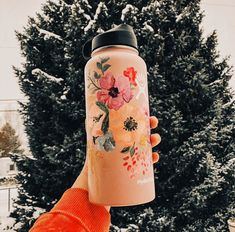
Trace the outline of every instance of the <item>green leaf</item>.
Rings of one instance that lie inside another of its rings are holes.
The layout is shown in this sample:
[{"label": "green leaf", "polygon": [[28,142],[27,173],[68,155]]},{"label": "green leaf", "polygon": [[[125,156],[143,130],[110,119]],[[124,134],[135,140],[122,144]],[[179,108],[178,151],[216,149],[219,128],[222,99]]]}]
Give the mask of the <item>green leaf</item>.
[{"label": "green leaf", "polygon": [[95,70],[94,74],[94,78],[97,79],[98,79],[102,76],[99,74],[98,74]]},{"label": "green leaf", "polygon": [[97,68],[101,70],[102,70],[102,64],[99,62],[97,62]]},{"label": "green leaf", "polygon": [[109,113],[109,111],[106,105],[102,102],[96,101],[96,105],[103,111],[107,114]]},{"label": "green leaf", "polygon": [[106,114],[104,119],[102,123],[101,129],[104,134],[108,131],[109,125],[109,114]]},{"label": "green leaf", "polygon": [[109,64],[105,64],[102,69],[103,74],[110,66],[111,68],[111,65]]},{"label": "green leaf", "polygon": [[105,58],[101,58],[101,62],[102,64],[106,62],[111,58],[109,57],[103,57]]},{"label": "green leaf", "polygon": [[135,152],[134,147],[135,143],[134,143],[130,150],[130,152],[131,158],[133,156]]},{"label": "green leaf", "polygon": [[130,146],[126,147],[124,147],[121,151],[121,153],[125,153],[129,152],[130,148]]}]

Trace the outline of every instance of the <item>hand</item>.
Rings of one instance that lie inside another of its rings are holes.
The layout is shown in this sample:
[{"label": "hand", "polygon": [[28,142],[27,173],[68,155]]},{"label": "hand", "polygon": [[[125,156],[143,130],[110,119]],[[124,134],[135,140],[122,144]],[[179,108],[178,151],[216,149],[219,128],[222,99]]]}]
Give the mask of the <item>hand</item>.
[{"label": "hand", "polygon": [[[73,188],[80,188],[84,189],[88,191],[88,168],[87,161],[88,159],[87,156],[82,170],[80,174],[77,178],[72,187]],[[152,147],[154,147],[160,143],[161,139],[160,135],[156,133],[155,134],[151,134],[150,139]],[[158,124],[158,120],[155,116],[151,116],[150,119],[150,128],[152,129],[156,128]],[[152,154],[152,158],[153,162],[154,163],[158,162],[159,158],[159,154],[157,152],[153,152]],[[110,206],[105,206],[108,212],[110,210]]]}]

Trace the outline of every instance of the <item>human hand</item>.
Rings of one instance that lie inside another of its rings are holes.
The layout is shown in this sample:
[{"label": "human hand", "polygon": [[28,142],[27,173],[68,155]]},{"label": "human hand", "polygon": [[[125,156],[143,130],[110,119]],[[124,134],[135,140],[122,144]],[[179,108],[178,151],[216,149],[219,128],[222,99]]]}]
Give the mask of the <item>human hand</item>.
[{"label": "human hand", "polygon": [[[72,187],[73,188],[80,188],[84,189],[88,191],[88,167],[87,162],[88,158],[87,156],[82,170],[80,174],[77,178]],[[152,147],[154,147],[160,143],[161,139],[160,135],[157,133],[153,133],[155,134],[151,134],[150,139]],[[158,120],[155,116],[151,116],[150,119],[150,128],[153,129],[157,127],[158,125]],[[157,152],[153,152],[152,154],[152,158],[153,162],[154,163],[158,162],[159,158],[159,154]],[[110,210],[110,206],[105,206],[108,212]]]}]

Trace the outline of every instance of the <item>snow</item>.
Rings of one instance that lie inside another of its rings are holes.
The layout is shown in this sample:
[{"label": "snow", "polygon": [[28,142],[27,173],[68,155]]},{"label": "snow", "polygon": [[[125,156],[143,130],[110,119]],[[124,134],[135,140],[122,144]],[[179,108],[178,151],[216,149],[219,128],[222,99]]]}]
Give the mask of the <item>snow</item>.
[{"label": "snow", "polygon": [[97,33],[103,33],[105,31],[101,28],[98,28],[97,31]]},{"label": "snow", "polygon": [[84,29],[84,32],[86,32],[91,29],[93,25],[95,22],[95,20],[90,20],[88,24]]},{"label": "snow", "polygon": [[62,95],[60,98],[60,99],[65,100],[67,99],[65,95]]},{"label": "snow", "polygon": [[9,215],[12,210],[13,210],[12,207],[13,200],[11,199],[15,199],[17,196],[17,189],[15,188],[10,189],[10,211],[8,211],[8,198],[9,190],[6,188],[1,188],[0,186],[0,231],[13,231],[11,230],[2,230],[8,226],[12,226],[14,223],[14,218],[10,218]]},{"label": "snow", "polygon": [[183,17],[183,13],[179,14],[176,18],[176,22],[179,22]]},{"label": "snow", "polygon": [[39,52],[40,52],[35,45],[34,47],[33,45],[33,49],[34,49]]},{"label": "snow", "polygon": [[220,84],[222,81],[222,79],[217,79],[219,80],[216,80],[213,82],[207,85],[210,86],[211,86],[218,83]]},{"label": "snow", "polygon": [[40,34],[44,34],[44,39],[46,40],[52,38],[54,38],[61,41],[64,39],[60,38],[62,37],[56,34],[43,29],[42,29],[35,24],[32,24],[33,27],[37,28],[37,30],[38,30]]},{"label": "snow", "polygon": [[45,212],[45,209],[40,208],[38,207],[34,207],[35,210],[33,214],[33,218],[37,219],[40,215],[41,214]]},{"label": "snow", "polygon": [[235,164],[235,158],[231,158],[228,162],[227,164],[230,169],[230,166],[234,166]]},{"label": "snow", "polygon": [[91,19],[90,15],[83,13],[83,15],[87,20],[91,20]]},{"label": "snow", "polygon": [[122,10],[121,20],[124,21],[126,13],[130,12],[130,11],[135,9],[135,7],[133,5],[129,4],[125,5],[127,6]]},{"label": "snow", "polygon": [[222,108],[226,108],[231,106],[232,105],[232,101],[230,102],[228,102],[222,105]]},{"label": "snow", "polygon": [[48,80],[54,82],[59,83],[64,80],[61,78],[57,78],[51,75],[50,75],[38,68],[35,69],[33,69],[31,73],[34,75],[42,75],[48,79]]},{"label": "snow", "polygon": [[85,11],[81,8],[79,8],[78,12],[79,14],[83,14]]},{"label": "snow", "polygon": [[151,32],[154,32],[154,30],[151,26],[146,23],[148,22],[145,22],[144,25],[144,29],[146,29]]},{"label": "snow", "polygon": [[76,5],[72,5],[71,9],[72,9],[73,14],[76,15],[77,13],[83,16],[84,16],[84,18],[88,19],[86,20],[91,20],[91,19],[90,15],[86,14],[84,10],[85,9],[83,9],[79,6],[78,8]]},{"label": "snow", "polygon": [[178,22],[184,18],[189,16],[190,12],[190,10],[186,7],[183,11],[183,12],[176,16],[176,22]]},{"label": "snow", "polygon": [[88,0],[82,0],[79,2],[85,3],[86,7],[90,8],[91,10],[92,8],[93,7],[89,4]]},{"label": "snow", "polygon": [[89,23],[88,24],[84,29],[84,32],[86,32],[92,28],[92,27],[98,19],[99,14],[102,13],[107,13],[107,9],[108,10],[104,2],[100,2],[98,5],[93,19],[90,19]]},{"label": "snow", "polygon": [[153,1],[153,2],[144,7],[142,7],[141,11],[146,13],[147,11],[147,13],[153,8],[157,14],[160,10],[160,3],[157,1]]},{"label": "snow", "polygon": [[70,90],[69,88],[68,88],[64,90],[62,95],[61,95],[60,99],[65,100],[68,98],[66,96]]},{"label": "snow", "polygon": [[97,20],[99,15],[102,11],[107,11],[107,8],[104,2],[100,2],[97,7],[96,12],[94,18],[94,20]]},{"label": "snow", "polygon": [[46,40],[51,38],[55,38],[59,40],[62,40],[62,38],[58,35],[51,32],[47,31],[43,29],[39,29],[40,34],[44,34],[44,39]]},{"label": "snow", "polygon": [[[61,3],[66,6],[71,6],[64,1],[64,0],[60,0]],[[55,3],[58,4],[58,0],[50,0],[50,1]]]}]

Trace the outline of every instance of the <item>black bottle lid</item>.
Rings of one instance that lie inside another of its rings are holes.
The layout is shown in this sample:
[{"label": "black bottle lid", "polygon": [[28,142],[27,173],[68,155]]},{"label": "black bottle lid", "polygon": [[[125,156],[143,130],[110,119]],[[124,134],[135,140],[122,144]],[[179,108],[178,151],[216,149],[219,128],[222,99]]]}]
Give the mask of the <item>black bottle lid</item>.
[{"label": "black bottle lid", "polygon": [[124,45],[132,47],[138,50],[137,40],[133,29],[130,25],[126,24],[121,24],[117,26],[101,34],[100,34],[89,40],[84,44],[82,50],[83,56],[86,60],[90,58],[92,52],[96,49],[104,46],[115,45]]}]

